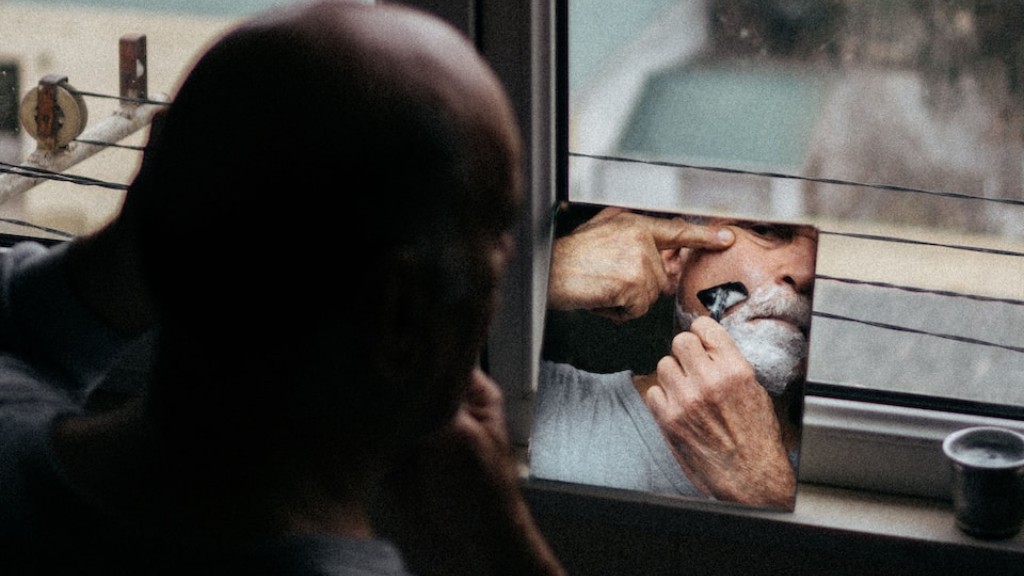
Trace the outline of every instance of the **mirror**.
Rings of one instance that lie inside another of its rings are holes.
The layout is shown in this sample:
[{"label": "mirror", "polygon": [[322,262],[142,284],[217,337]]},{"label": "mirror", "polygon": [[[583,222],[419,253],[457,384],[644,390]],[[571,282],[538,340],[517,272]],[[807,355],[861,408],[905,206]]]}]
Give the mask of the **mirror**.
[{"label": "mirror", "polygon": [[[545,330],[529,460],[532,478],[787,510],[794,508],[818,237],[818,229],[808,224],[641,210],[576,203],[563,205],[556,217]],[[730,230],[734,239],[725,247],[703,247],[692,235],[694,230]]]}]

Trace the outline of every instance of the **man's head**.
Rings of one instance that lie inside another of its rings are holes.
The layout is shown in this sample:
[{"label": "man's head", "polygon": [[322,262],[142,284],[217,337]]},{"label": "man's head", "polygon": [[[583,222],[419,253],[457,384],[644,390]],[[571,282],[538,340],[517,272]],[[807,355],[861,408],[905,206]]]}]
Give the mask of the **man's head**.
[{"label": "man's head", "polygon": [[143,165],[129,193],[123,218],[138,224],[143,265],[161,309],[162,335],[158,382],[150,402],[162,426],[197,428],[195,434],[223,434],[256,447],[272,444],[286,450],[330,441],[339,454],[344,446],[406,441],[440,425],[451,413],[485,337],[520,200],[520,140],[511,107],[494,73],[463,36],[437,19],[401,6],[322,1],[269,12],[245,23],[211,46],[184,80],[165,117],[154,128]]},{"label": "man's head", "polygon": [[735,243],[724,251],[683,250],[680,254],[676,315],[678,328],[685,331],[695,316],[711,315],[712,303],[706,296],[716,289],[732,297],[722,298],[724,308],[720,322],[726,328],[757,373],[758,381],[773,395],[781,395],[791,383],[805,376],[808,335],[811,315],[810,301],[813,289],[817,238],[816,230],[810,226],[741,221],[722,221],[736,233]]}]

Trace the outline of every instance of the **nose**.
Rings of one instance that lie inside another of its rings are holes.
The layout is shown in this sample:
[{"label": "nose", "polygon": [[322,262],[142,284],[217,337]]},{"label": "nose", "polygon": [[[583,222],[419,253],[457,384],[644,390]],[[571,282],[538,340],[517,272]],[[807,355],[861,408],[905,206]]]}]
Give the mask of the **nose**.
[{"label": "nose", "polygon": [[813,290],[816,252],[816,241],[809,238],[798,237],[788,250],[789,256],[782,261],[778,273],[778,281],[787,285],[797,293],[803,295],[810,296]]}]

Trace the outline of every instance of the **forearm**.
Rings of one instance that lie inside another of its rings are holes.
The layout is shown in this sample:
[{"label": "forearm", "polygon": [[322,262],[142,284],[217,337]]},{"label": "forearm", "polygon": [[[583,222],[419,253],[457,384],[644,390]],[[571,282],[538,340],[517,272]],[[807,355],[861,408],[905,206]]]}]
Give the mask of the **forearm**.
[{"label": "forearm", "polygon": [[[789,463],[766,457],[764,461],[755,463],[733,464],[734,468],[725,474],[714,472],[704,477],[700,471],[691,471],[699,478],[694,478],[695,483],[701,483],[710,494],[720,501],[739,503],[757,507],[781,509],[791,509],[795,501],[796,489],[796,475]],[[677,454],[677,459],[682,467],[687,468],[687,462]]]}]

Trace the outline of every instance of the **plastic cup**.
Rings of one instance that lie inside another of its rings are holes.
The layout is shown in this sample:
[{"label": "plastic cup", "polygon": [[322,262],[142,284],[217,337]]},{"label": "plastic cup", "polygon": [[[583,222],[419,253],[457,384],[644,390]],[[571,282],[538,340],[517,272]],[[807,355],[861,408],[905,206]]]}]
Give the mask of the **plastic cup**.
[{"label": "plastic cup", "polygon": [[1024,435],[1005,428],[982,426],[963,429],[952,433],[945,438],[942,447],[952,466],[952,495],[956,523],[961,530],[971,536],[988,539],[1007,538],[1019,533],[1024,517]]}]

